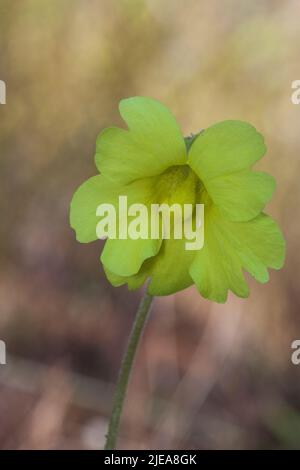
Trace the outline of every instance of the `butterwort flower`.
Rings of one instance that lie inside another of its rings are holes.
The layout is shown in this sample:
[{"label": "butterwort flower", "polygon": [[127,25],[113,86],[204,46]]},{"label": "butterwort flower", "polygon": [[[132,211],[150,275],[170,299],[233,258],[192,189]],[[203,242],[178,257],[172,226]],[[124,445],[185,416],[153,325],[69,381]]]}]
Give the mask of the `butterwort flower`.
[{"label": "butterwort flower", "polygon": [[85,244],[98,238],[96,230],[99,219],[96,208],[103,203],[110,203],[117,209],[120,194],[127,196],[128,204],[142,203],[148,206],[154,203],[181,204],[204,204],[205,219],[204,228],[204,246],[198,250],[186,250],[186,237],[165,239],[142,238],[132,239],[111,238],[106,241],[101,258],[107,278],[115,286],[128,284],[129,289],[137,289],[150,279],[148,290],[151,295],[168,295],[195,284],[203,297],[219,302],[226,302],[228,289],[240,297],[249,296],[249,288],[244,276],[245,270],[258,281],[265,284],[269,278],[268,268],[280,269],[284,263],[285,243],[281,232],[275,221],[262,211],[271,198],[275,188],[274,178],[263,172],[253,171],[252,166],[267,152],[263,137],[249,123],[233,120],[220,122],[189,138],[184,138],[174,117],[166,107],[156,100],[142,97],[121,100],[119,110],[129,129],[113,127],[104,130],[97,139],[95,162],[100,173],[83,183],[75,193],[71,202],[70,223],[76,232],[77,240]]}]

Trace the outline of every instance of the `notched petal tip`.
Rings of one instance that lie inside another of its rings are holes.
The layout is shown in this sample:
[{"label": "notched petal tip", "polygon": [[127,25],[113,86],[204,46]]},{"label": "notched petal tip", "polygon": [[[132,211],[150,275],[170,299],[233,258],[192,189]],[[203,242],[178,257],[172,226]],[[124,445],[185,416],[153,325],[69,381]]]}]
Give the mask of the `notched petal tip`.
[{"label": "notched petal tip", "polygon": [[121,101],[119,105],[120,114],[129,129],[109,128],[105,130],[98,136],[96,150],[96,165],[100,172],[113,181],[126,184],[138,179],[160,174],[172,165],[181,165],[186,163],[187,154],[183,137],[175,118],[167,107],[155,99],[142,97],[131,97]]}]

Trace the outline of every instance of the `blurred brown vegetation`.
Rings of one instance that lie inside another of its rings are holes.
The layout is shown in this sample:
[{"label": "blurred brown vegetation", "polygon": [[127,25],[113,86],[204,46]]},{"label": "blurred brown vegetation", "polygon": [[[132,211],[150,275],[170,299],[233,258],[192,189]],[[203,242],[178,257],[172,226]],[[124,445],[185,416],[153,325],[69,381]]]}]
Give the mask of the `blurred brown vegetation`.
[{"label": "blurred brown vegetation", "polygon": [[122,354],[141,292],[129,293],[126,288],[113,289],[106,280],[99,262],[101,243],[78,245],[68,223],[68,209],[71,196],[79,184],[96,172],[93,157],[96,136],[102,128],[112,124],[121,125],[117,104],[122,97],[138,95],[151,96],[161,100],[173,110],[185,134],[204,128],[219,120],[231,118],[246,120],[254,124],[266,137],[269,153],[258,167],[271,172],[279,183],[276,195],[268,210],[283,226],[288,245],[287,262],[282,272],[272,272],[270,281],[265,287],[251,281],[251,297],[244,301],[230,296],[227,304],[219,305],[203,300],[194,288],[156,301],[139,354],[127,401],[119,444],[121,448],[300,448],[300,368],[291,364],[291,342],[300,337],[299,292],[300,251],[299,240],[299,130],[300,108],[291,103],[291,81],[300,78],[299,55],[299,4],[297,0],[209,1],[187,0],[0,0],[0,78],[7,84],[7,105],[0,105],[0,338],[7,343],[7,366],[0,366],[0,448],[102,448],[110,409],[112,392]]}]

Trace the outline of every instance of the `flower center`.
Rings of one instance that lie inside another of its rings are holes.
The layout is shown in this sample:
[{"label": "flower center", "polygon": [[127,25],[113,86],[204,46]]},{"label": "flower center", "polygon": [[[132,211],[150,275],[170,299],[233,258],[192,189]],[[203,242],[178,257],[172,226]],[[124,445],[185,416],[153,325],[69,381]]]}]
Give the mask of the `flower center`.
[{"label": "flower center", "polygon": [[188,165],[177,165],[169,168],[159,176],[154,185],[154,197],[157,202],[160,203],[164,202],[170,205],[176,203],[181,205],[186,204],[195,204],[197,190],[200,185],[200,181],[197,176]]}]

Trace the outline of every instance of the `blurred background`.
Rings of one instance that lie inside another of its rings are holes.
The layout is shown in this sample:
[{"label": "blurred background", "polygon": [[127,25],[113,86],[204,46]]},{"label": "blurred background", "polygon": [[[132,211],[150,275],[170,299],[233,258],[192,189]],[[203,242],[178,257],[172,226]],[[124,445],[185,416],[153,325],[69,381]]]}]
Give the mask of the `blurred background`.
[{"label": "blurred background", "polygon": [[231,295],[224,306],[203,300],[193,287],[172,296],[156,299],[134,370],[122,423],[119,445],[120,449],[231,449],[300,448],[300,367],[291,363],[291,341],[300,338],[300,252],[299,235],[300,107],[291,103],[291,82],[300,78],[299,52],[300,36],[299,23],[300,5],[297,0],[226,0],[222,2],[214,0],[0,0],[0,79],[7,83],[7,104],[0,107],[0,339],[7,343],[7,365],[0,365],[0,449],[94,449],[103,447],[114,387],[121,358],[142,292],[128,292],[126,287],[112,288],[106,279],[99,261],[102,243],[78,244],[68,222],[69,203],[75,188],[96,172],[93,160],[96,136],[107,125],[123,125],[117,111],[120,98],[137,95],[149,96],[159,99],[172,109],[185,135],[229,118],[249,121],[266,136],[268,154],[256,168],[272,172],[279,186],[268,211],[280,222],[287,239],[288,247],[286,266],[280,272],[272,271],[270,283],[263,286],[250,279],[251,297],[244,301]]}]

